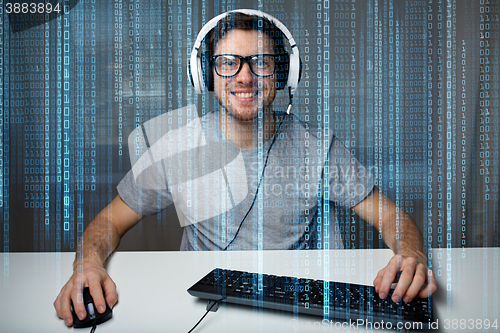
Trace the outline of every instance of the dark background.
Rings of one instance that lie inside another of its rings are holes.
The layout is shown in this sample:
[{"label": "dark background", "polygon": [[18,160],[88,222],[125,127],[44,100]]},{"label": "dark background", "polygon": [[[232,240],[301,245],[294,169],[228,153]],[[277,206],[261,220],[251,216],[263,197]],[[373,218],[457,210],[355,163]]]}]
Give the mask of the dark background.
[{"label": "dark background", "polygon": [[[46,23],[15,32],[4,6],[1,28],[0,151],[0,218],[2,222],[1,250],[5,252],[30,251],[74,251],[77,239],[85,227],[116,195],[116,185],[129,169],[128,134],[141,123],[163,113],[194,103],[202,113],[214,108],[213,96],[207,92],[197,97],[186,76],[187,61],[195,38],[204,23],[223,11],[240,8],[260,9],[278,18],[289,28],[298,44],[304,66],[300,86],[294,98],[293,112],[303,120],[329,127],[366,167],[375,167],[378,187],[409,213],[423,231],[426,247],[498,247],[499,123],[499,3],[461,0],[447,3],[436,1],[280,1],[161,1],[121,1],[97,2],[79,1],[68,13]],[[182,231],[173,208],[156,215],[147,217],[123,238],[119,250],[178,250]],[[382,246],[377,233],[349,213],[345,213],[340,226],[347,237],[346,248],[377,248]],[[275,108],[285,110],[288,100],[282,92],[275,102]]]}]

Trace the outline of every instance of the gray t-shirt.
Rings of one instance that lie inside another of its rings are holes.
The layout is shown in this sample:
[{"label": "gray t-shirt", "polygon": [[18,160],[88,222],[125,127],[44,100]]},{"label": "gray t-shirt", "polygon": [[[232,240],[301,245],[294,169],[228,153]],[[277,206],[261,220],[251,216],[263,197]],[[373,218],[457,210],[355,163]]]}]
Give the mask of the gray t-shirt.
[{"label": "gray t-shirt", "polygon": [[[130,171],[119,184],[117,188],[120,196],[133,210],[143,215],[155,214],[174,203],[184,228],[180,250],[230,250],[343,248],[343,236],[340,231],[336,210],[341,207],[351,208],[360,202],[373,190],[374,178],[341,143],[331,133],[328,140],[323,140],[323,129],[301,121],[296,116],[275,112],[277,128],[275,135],[264,143],[263,147],[250,150],[239,149],[226,139],[220,131],[218,124],[219,112],[209,112],[194,125],[185,126],[176,132],[175,139],[169,138],[169,149],[175,151],[184,140],[197,141],[203,152],[184,149],[182,161],[165,159],[157,169],[165,176],[148,183],[165,183],[155,189],[150,185],[141,185],[141,178]],[[151,149],[150,155],[158,155],[159,149]],[[326,203],[322,210],[317,208],[320,202]],[[321,177],[325,174],[328,182]],[[176,153],[168,152],[170,157]]]}]

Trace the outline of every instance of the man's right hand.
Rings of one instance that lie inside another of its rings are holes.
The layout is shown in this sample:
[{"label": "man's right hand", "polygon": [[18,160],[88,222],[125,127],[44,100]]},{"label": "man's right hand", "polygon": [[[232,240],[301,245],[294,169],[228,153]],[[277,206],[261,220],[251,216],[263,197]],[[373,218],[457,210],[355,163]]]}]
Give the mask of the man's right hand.
[{"label": "man's right hand", "polygon": [[67,326],[72,326],[73,322],[73,318],[71,308],[71,302],[72,300],[75,312],[80,320],[84,319],[87,315],[83,302],[82,289],[88,287],[98,312],[103,314],[106,308],[103,293],[106,295],[106,300],[112,309],[117,301],[116,285],[102,266],[96,263],[90,262],[79,263],[76,268],[75,272],[63,288],[54,302],[54,306],[59,317],[64,320]]},{"label": "man's right hand", "polygon": [[130,208],[120,197],[116,196],[112,202],[99,213],[96,217],[86,228],[79,242],[77,259],[74,264],[74,273],[61,291],[54,304],[58,316],[70,327],[73,323],[73,318],[71,310],[71,300],[78,318],[82,319],[86,318],[86,310],[84,306],[82,292],[83,288],[88,287],[98,312],[103,314],[106,309],[103,292],[111,309],[117,302],[116,285],[105,270],[103,264],[111,252],[116,249],[122,236],[143,217]]}]

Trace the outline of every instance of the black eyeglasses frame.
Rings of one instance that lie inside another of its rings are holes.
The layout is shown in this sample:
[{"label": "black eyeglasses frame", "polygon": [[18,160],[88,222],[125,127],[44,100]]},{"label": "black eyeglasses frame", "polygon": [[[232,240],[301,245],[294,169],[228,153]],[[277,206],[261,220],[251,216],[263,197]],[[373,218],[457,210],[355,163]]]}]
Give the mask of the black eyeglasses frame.
[{"label": "black eyeglasses frame", "polygon": [[[260,77],[267,77],[271,76],[276,72],[277,64],[276,58],[280,56],[279,55],[273,54],[258,54],[247,56],[243,56],[232,54],[220,54],[212,56],[211,63],[214,68],[217,75],[221,77],[228,78],[236,76],[241,70],[243,66],[244,63],[248,63],[250,70],[255,76]],[[237,71],[232,75],[221,75],[217,70],[216,66],[214,66],[216,58],[220,56],[233,56],[239,59],[240,61],[240,65]],[[250,62],[251,59],[257,56],[269,56],[273,57],[274,63],[273,73],[266,75],[260,75],[254,72],[254,70]]]}]

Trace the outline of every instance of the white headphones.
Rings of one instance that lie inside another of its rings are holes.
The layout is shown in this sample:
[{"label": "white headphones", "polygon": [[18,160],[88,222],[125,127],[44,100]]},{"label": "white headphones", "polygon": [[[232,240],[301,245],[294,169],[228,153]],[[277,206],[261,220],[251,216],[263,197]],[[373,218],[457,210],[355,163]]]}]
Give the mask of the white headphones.
[{"label": "white headphones", "polygon": [[193,47],[188,65],[188,76],[197,93],[201,94],[203,90],[207,88],[204,81],[203,75],[201,55],[199,53],[199,49],[203,40],[210,31],[223,19],[231,13],[238,13],[265,18],[277,27],[284,34],[288,41],[292,52],[289,56],[290,60],[288,74],[288,79],[286,85],[289,89],[290,96],[292,96],[298,86],[301,72],[301,66],[299,52],[298,48],[289,30],[278,20],[272,16],[261,11],[250,9],[238,9],[221,14],[213,18],[203,26],[198,35]]}]

